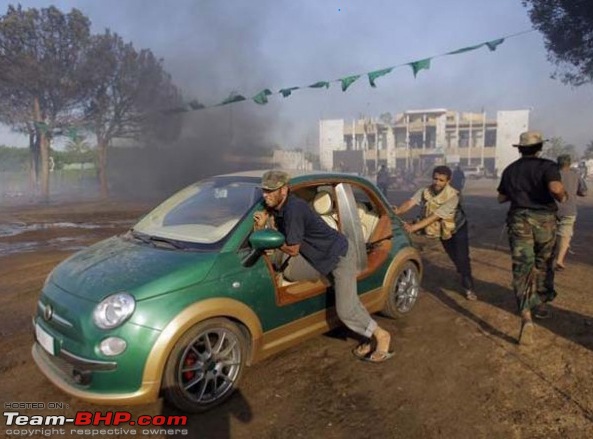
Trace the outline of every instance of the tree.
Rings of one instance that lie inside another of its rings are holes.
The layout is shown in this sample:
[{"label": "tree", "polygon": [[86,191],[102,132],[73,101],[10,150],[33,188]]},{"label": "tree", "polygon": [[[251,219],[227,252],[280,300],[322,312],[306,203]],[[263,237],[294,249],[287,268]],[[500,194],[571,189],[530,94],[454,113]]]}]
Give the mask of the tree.
[{"label": "tree", "polygon": [[380,114],[379,119],[381,122],[387,125],[391,125],[394,123],[394,119],[391,113],[389,112],[384,113]]},{"label": "tree", "polygon": [[137,52],[131,43],[125,43],[119,35],[106,29],[104,34],[94,36],[88,54],[86,73],[89,80],[89,100],[86,105],[85,112],[88,128],[94,132],[97,142],[99,175],[102,197],[108,197],[108,188],[106,171],[108,146],[114,138],[154,139],[165,134],[167,139],[175,138],[180,128],[180,116],[165,114],[165,110],[180,105],[181,99],[178,89],[172,84],[170,75],[164,71],[161,60],[157,59],[150,50],[144,49]]},{"label": "tree", "polygon": [[590,0],[523,0],[523,5],[528,8],[529,15],[534,27],[544,35],[549,60],[556,65],[557,69],[553,77],[559,77],[564,83],[577,86],[587,83],[593,82],[593,20],[593,6]]},{"label": "tree", "polygon": [[74,9],[66,15],[53,6],[38,10],[33,8],[24,11],[20,5],[16,7],[10,5],[6,14],[0,17],[0,94],[2,100],[0,107],[0,118],[15,129],[29,133],[32,158],[32,169],[37,169],[37,153],[40,158],[41,194],[44,201],[49,200],[49,155],[51,139],[55,128],[69,124],[74,119],[84,97],[84,82],[80,81],[80,69],[86,45],[90,35],[90,21],[79,11]]},{"label": "tree", "polygon": [[542,157],[547,158],[551,160],[556,161],[558,156],[561,155],[566,154],[570,155],[573,159],[576,158],[576,149],[574,145],[570,144],[566,144],[562,138],[558,137],[553,137],[555,138],[551,138],[549,142],[545,143],[542,152]]}]

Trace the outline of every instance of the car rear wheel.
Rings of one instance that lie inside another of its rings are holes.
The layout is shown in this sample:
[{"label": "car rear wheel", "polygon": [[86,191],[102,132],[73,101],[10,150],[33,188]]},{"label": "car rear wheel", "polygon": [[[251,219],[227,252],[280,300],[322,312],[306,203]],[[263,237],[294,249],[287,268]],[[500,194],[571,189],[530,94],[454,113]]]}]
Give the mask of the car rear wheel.
[{"label": "car rear wheel", "polygon": [[216,318],[199,323],[187,331],[176,344],[172,350],[166,365],[163,380],[163,392],[166,400],[179,409],[188,412],[196,413],[205,411],[221,403],[231,395],[237,386],[245,367],[245,360],[247,349],[247,343],[241,330],[235,323],[223,318]]},{"label": "car rear wheel", "polygon": [[399,269],[388,287],[388,295],[386,304],[383,312],[390,317],[394,318],[401,314],[405,314],[411,311],[417,300],[420,288],[420,279],[418,267],[411,261],[406,261]]}]

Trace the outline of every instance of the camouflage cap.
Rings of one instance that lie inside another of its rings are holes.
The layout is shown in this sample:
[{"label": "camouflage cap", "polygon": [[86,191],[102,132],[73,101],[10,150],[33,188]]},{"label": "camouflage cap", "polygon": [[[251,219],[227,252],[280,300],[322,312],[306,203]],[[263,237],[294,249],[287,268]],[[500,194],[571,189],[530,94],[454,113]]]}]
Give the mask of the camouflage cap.
[{"label": "camouflage cap", "polygon": [[267,171],[262,177],[261,189],[273,191],[279,189],[289,183],[290,178],[289,174],[283,171],[274,170],[270,171]]},{"label": "camouflage cap", "polygon": [[514,147],[524,147],[535,146],[541,144],[548,140],[543,138],[542,132],[536,131],[527,131],[520,134],[520,140],[518,144],[513,144]]}]

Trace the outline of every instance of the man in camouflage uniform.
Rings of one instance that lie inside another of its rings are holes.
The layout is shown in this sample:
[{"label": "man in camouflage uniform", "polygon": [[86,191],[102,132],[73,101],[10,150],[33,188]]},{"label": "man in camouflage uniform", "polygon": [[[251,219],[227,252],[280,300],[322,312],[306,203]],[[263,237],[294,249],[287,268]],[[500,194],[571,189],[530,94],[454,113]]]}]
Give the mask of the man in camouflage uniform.
[{"label": "man in camouflage uniform", "polygon": [[556,216],[557,206],[555,201],[564,202],[567,197],[556,162],[536,157],[543,147],[544,141],[540,132],[529,131],[521,134],[519,144],[512,145],[519,149],[521,158],[509,165],[503,172],[498,189],[498,202],[503,203],[509,201],[511,203],[507,218],[508,233],[512,255],[513,285],[521,318],[521,330],[518,343],[527,345],[533,343],[533,331],[532,314],[536,317],[546,317],[547,311],[540,306],[544,303],[552,301],[556,295],[554,288],[554,273],[553,266],[556,237]]}]

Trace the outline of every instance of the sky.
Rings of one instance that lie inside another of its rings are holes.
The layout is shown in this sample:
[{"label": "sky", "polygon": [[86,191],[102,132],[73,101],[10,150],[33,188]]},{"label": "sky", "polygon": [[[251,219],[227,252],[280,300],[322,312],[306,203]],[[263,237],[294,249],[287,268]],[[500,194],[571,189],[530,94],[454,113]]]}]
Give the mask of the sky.
[{"label": "sky", "polygon": [[[53,4],[64,12],[77,7],[91,20],[93,33],[101,33],[108,27],[138,48],[147,48],[164,60],[164,66],[188,100],[196,99],[205,104],[216,104],[235,91],[250,97],[265,88],[275,91],[289,86],[303,86],[322,80],[330,80],[414,61],[532,29],[528,14],[520,0],[420,0],[410,1],[388,0],[150,0],[67,0],[50,2],[21,0],[22,7],[42,8]],[[550,78],[555,68],[548,60],[542,35],[536,31],[505,40],[493,53],[484,48],[468,53],[434,59],[430,69],[419,72],[416,79],[408,66],[397,68],[390,74],[378,79],[376,88],[371,88],[364,76],[343,93],[335,82],[329,89],[298,90],[286,98],[274,93],[268,105],[260,106],[250,101],[185,114],[185,122],[199,131],[205,129],[207,119],[213,118],[221,122],[218,137],[229,135],[238,142],[247,131],[266,130],[266,140],[286,148],[303,147],[315,151],[318,141],[318,122],[320,118],[351,120],[360,115],[376,117],[385,112],[395,113],[428,108],[444,108],[460,111],[486,111],[487,117],[494,118],[498,110],[531,109],[530,128],[543,130],[545,137],[560,137],[581,149],[592,140],[593,86],[572,88]],[[11,136],[6,130],[0,130],[0,144],[27,145],[27,138]],[[0,13],[4,14],[10,2],[0,0]]]}]

